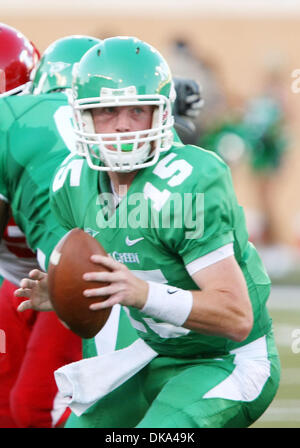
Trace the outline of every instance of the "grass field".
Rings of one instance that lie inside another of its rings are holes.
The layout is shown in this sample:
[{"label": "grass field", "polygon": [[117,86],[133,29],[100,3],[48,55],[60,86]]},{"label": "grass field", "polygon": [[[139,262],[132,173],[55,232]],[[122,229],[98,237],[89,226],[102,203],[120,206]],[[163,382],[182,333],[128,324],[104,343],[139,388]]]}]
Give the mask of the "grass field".
[{"label": "grass field", "polygon": [[274,331],[277,344],[280,355],[282,372],[281,381],[277,395],[268,409],[256,423],[251,427],[256,428],[300,428],[300,353],[293,352],[293,343],[300,349],[300,342],[295,344],[296,338],[292,336],[295,329],[299,329],[300,336],[300,287],[274,286],[269,301],[269,310],[274,322]]}]

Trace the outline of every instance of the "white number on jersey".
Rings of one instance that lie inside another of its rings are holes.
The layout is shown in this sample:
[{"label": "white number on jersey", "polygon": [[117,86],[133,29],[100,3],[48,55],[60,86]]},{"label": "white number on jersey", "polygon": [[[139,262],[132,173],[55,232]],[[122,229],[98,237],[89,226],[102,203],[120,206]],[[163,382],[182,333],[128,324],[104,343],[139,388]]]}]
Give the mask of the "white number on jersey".
[{"label": "white number on jersey", "polygon": [[62,167],[58,171],[54,179],[52,186],[53,192],[59,190],[63,185],[66,179],[69,172],[70,172],[70,187],[80,186],[80,180],[81,172],[84,160],[82,159],[75,159],[68,163],[69,159],[74,154],[70,154],[66,159]]},{"label": "white number on jersey", "polygon": [[[169,164],[170,161],[173,160],[176,155],[175,153],[171,153],[164,158],[154,167],[153,173],[162,179],[169,179],[167,183],[170,187],[174,187],[181,184],[189,177],[193,170],[193,167],[186,161],[182,159],[176,160]],[[146,182],[143,193],[146,199],[152,199],[154,208],[158,211],[160,211],[169,198],[171,194],[170,190],[165,189],[161,191],[154,186],[149,182]]]}]

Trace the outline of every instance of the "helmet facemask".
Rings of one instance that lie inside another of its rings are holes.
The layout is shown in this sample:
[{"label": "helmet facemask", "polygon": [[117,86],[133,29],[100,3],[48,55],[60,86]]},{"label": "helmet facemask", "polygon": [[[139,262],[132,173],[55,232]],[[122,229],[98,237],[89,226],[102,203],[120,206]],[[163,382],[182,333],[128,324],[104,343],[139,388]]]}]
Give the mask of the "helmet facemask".
[{"label": "helmet facemask", "polygon": [[7,91],[2,91],[0,88],[0,98],[9,97],[9,96],[18,95],[22,95],[29,94],[31,89],[31,85],[32,85],[31,81],[28,81],[28,82],[12,89]]},{"label": "helmet facemask", "polygon": [[[89,165],[93,169],[106,171],[127,172],[153,165],[157,162],[160,152],[169,149],[172,143],[173,135],[171,130],[174,121],[172,116],[170,100],[166,96],[158,94],[150,95],[137,95],[135,86],[131,86],[121,89],[101,88],[100,97],[75,100],[72,103],[74,114],[75,130],[77,142],[78,153],[86,157]],[[128,106],[146,106],[153,106],[152,124],[150,129],[127,132],[103,133],[96,133],[91,111],[92,109]]]}]

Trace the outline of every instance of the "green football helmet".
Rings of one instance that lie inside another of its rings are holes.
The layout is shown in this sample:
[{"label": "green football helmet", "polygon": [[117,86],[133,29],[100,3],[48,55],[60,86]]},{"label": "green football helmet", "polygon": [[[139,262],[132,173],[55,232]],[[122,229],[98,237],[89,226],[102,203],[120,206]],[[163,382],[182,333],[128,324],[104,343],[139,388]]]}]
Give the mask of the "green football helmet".
[{"label": "green football helmet", "polygon": [[87,51],[92,47],[102,41],[93,37],[77,35],[72,35],[56,40],[45,50],[33,76],[32,94],[48,93],[52,91],[71,88],[72,80],[72,71],[74,63],[78,62],[85,53]]},{"label": "green football helmet", "polygon": [[[86,53],[79,63],[74,66],[71,102],[74,114],[74,121],[78,152],[86,157],[90,167],[97,170],[127,172],[146,167],[156,163],[160,152],[170,148],[173,140],[172,127],[174,123],[171,104],[175,99],[176,95],[169,66],[159,52],[148,44],[134,37],[127,37],[123,36],[105,39]],[[133,132],[96,133],[90,109],[99,108],[108,108],[124,106],[141,106],[148,105],[154,106],[151,129]]]}]

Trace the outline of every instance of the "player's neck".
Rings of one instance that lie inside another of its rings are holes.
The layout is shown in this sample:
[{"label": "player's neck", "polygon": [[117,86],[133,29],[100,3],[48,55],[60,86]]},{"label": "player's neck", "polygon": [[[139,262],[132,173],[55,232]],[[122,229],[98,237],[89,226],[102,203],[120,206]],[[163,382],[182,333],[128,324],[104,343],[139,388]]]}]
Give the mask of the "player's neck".
[{"label": "player's neck", "polygon": [[114,191],[120,196],[124,196],[132,183],[134,178],[137,173],[137,171],[133,171],[133,172],[126,173],[108,172],[109,177],[111,181]]}]

